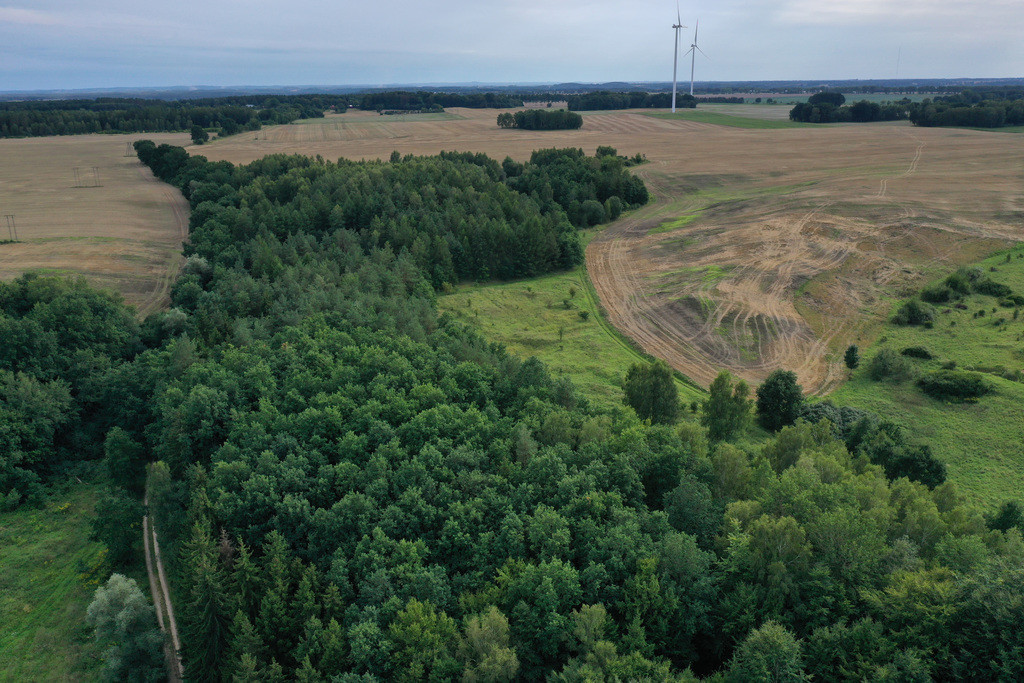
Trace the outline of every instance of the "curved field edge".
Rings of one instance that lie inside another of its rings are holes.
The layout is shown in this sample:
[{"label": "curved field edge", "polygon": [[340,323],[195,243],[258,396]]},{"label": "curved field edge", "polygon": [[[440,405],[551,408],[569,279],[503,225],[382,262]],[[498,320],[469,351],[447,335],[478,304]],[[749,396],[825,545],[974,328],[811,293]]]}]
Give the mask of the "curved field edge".
[{"label": "curved field edge", "polygon": [[[535,356],[547,365],[552,373],[569,377],[593,404],[608,410],[622,405],[622,378],[632,364],[652,360],[608,321],[584,265],[572,270],[531,279],[510,282],[463,284],[452,293],[438,297],[438,310],[477,327],[488,340],[503,344],[511,352],[525,358]],[[681,374],[677,373],[677,387],[684,404],[704,400],[706,393]],[[591,239],[597,231],[588,231],[583,241]]]},{"label": "curved field edge", "polygon": [[[914,436],[931,445],[937,457],[947,465],[949,476],[971,498],[990,508],[1008,500],[1020,501],[1024,472],[1024,382],[1005,378],[1024,370],[1024,314],[1014,319],[1014,309],[999,306],[993,297],[973,295],[963,299],[966,310],[949,305],[939,305],[937,318],[932,329],[885,324],[877,341],[862,350],[862,365],[830,397],[835,403],[871,410],[906,427]],[[931,360],[908,359],[917,375],[941,368],[943,363],[956,363],[957,368],[980,371],[996,391],[974,403],[947,403],[925,396],[912,380],[899,383],[871,381],[865,368],[872,357],[885,347],[898,351],[911,346],[923,346],[936,357]],[[992,279],[1010,285],[1017,293],[1024,293],[1024,245],[992,256],[978,263]],[[985,310],[985,316],[975,317],[979,310]]]},{"label": "curved field edge", "polygon": [[103,571],[105,551],[101,543],[89,540],[94,509],[103,488],[93,485],[79,485],[66,494],[56,495],[39,508],[24,508],[0,514],[0,679],[15,681],[71,680],[99,680],[102,665],[101,652],[85,622],[85,612],[96,586],[107,576]]}]

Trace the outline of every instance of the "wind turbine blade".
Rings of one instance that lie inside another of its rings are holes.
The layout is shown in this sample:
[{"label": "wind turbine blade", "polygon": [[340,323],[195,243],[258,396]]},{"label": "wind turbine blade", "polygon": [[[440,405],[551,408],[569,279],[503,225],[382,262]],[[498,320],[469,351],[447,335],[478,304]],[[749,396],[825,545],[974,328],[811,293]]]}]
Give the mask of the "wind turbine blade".
[{"label": "wind turbine blade", "polygon": [[695,29],[694,42],[696,45],[697,41],[697,34],[699,27],[699,19],[698,19],[695,25]]},{"label": "wind turbine blade", "polygon": [[680,6],[678,0],[677,1],[677,24],[681,26],[681,19]]},{"label": "wind turbine blade", "polygon": [[698,46],[694,45],[693,47],[697,49],[705,58],[709,59],[711,58],[707,56]]}]

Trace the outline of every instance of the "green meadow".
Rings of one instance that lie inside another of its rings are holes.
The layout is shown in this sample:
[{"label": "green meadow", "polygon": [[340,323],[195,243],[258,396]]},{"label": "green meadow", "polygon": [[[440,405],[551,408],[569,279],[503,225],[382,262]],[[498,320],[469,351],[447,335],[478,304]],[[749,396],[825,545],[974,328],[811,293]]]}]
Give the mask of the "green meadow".
[{"label": "green meadow", "polygon": [[82,485],[55,496],[40,508],[24,506],[15,511],[0,514],[0,681],[56,681],[97,680],[102,666],[101,652],[92,639],[91,629],[85,624],[85,612],[96,586],[107,577],[102,568],[105,552],[102,544],[89,540],[94,507],[100,496],[101,486]]},{"label": "green meadow", "polygon": [[[950,477],[963,491],[985,507],[993,507],[1007,500],[1022,500],[1021,485],[1024,478],[1024,385],[1019,378],[1024,370],[1024,312],[1001,306],[994,297],[974,294],[961,300],[966,310],[947,304],[938,305],[933,328],[887,324],[876,342],[862,352],[862,366],[852,373],[852,379],[831,395],[834,402],[874,411],[899,423],[931,445],[936,455],[946,463]],[[867,362],[884,347],[899,351],[913,346],[926,348],[935,358],[928,360],[908,358],[916,375],[954,364],[957,369],[980,371],[995,390],[975,403],[949,403],[928,397],[916,385],[913,378],[900,383],[871,381],[866,370]],[[1018,248],[1000,253],[979,264],[988,277],[1011,286],[1016,293],[1024,293],[1024,249]]]},{"label": "green meadow", "polygon": [[[553,374],[567,376],[597,405],[610,408],[622,405],[621,382],[630,365],[650,359],[606,320],[584,266],[573,270],[522,281],[462,285],[454,293],[440,297],[438,303],[441,310],[476,326],[488,340],[503,344],[512,352],[523,358],[534,356],[546,363]],[[681,399],[686,404],[706,398],[703,391],[681,380],[677,381]],[[589,231],[584,241],[593,237],[596,231]]]}]

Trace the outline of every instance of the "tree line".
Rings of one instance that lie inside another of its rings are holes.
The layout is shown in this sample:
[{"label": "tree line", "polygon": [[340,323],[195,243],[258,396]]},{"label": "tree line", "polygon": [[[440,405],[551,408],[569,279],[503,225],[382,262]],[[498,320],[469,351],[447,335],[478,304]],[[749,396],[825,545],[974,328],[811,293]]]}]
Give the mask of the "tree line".
[{"label": "tree line", "polygon": [[[0,103],[0,138],[103,133],[169,132],[190,130],[194,127],[216,130],[222,136],[249,130],[258,130],[263,125],[283,124],[302,118],[323,117],[320,99],[293,97],[289,98],[220,98],[213,103],[203,100],[168,102],[149,100],[133,100],[111,99]],[[244,103],[237,101],[246,99],[254,101]]]},{"label": "tree line", "polygon": [[[609,110],[639,108],[667,108],[671,106],[671,93],[625,92],[600,91],[566,96],[569,111]],[[696,106],[697,100],[688,94],[679,93],[677,97],[677,107],[692,108]]]},{"label": "tree line", "polygon": [[790,120],[814,123],[865,122],[909,119],[915,125],[924,127],[953,126],[988,128],[1024,125],[1024,92],[1019,88],[969,89],[953,95],[913,102],[906,98],[897,102],[876,103],[863,100],[844,106],[846,99],[842,93],[827,91],[813,94],[806,103],[798,103],[790,112]]},{"label": "tree line", "polygon": [[959,126],[989,128],[1024,125],[1024,88],[1001,88],[999,89],[971,89],[952,95],[927,99],[911,108],[910,119],[915,125],[924,127],[947,126]]}]

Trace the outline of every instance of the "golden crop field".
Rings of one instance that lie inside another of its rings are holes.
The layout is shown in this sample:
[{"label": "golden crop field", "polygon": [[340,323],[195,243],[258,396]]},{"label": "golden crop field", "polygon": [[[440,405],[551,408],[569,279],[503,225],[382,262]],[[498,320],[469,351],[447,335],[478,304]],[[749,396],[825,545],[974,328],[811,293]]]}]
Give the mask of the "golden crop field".
[{"label": "golden crop field", "polygon": [[[655,201],[609,227],[587,247],[587,268],[611,321],[646,350],[705,385],[723,368],[756,383],[778,366],[796,370],[804,387],[818,394],[832,390],[843,377],[841,355],[847,343],[869,343],[896,298],[938,271],[976,260],[1024,236],[1024,136],[1012,133],[912,127],[907,123],[768,129],[746,128],[659,117],[633,111],[587,113],[581,131],[498,130],[495,110],[455,110],[446,115],[388,117],[366,112],[352,112],[289,125],[225,139],[195,150],[211,158],[242,162],[270,153],[301,153],[329,158],[385,158],[393,151],[425,155],[451,149],[524,159],[537,148],[575,146],[592,153],[598,145],[612,145],[622,154],[643,153],[651,162],[636,168],[654,194]],[[721,104],[698,110],[777,120],[779,107],[747,107],[741,112]]]},{"label": "golden crop field", "polygon": [[130,142],[148,137],[158,143],[185,144],[189,139],[188,134],[141,134],[133,135],[92,135],[0,140],[0,241],[14,237],[5,216],[12,215],[17,242],[0,244],[0,279],[12,279],[27,271],[85,276],[94,285],[116,290],[143,315],[166,305],[171,282],[179,270],[182,241],[187,238],[188,204],[176,189],[157,181],[128,149]]}]

